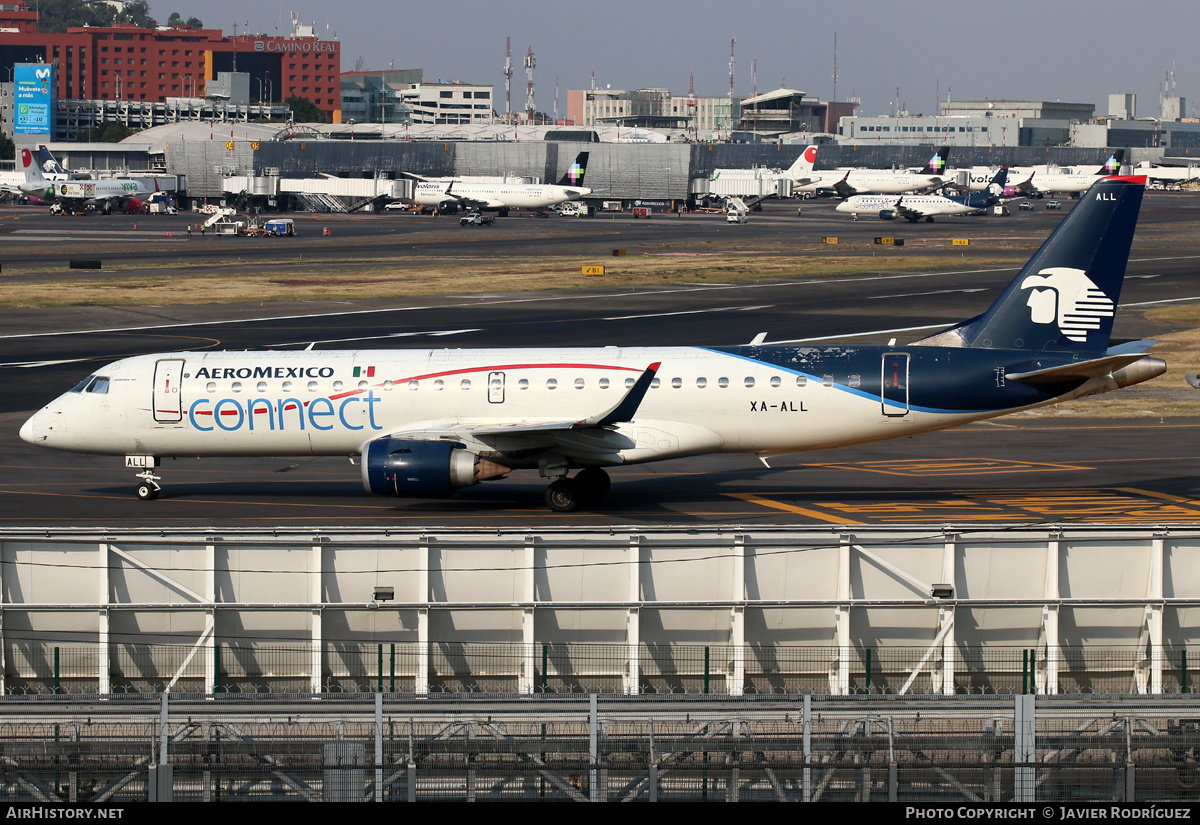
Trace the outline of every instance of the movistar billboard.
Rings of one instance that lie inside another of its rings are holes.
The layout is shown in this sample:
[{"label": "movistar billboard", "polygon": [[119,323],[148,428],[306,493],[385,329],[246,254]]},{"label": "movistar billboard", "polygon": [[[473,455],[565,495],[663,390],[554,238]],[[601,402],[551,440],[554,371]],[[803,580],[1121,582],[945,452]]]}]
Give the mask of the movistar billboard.
[{"label": "movistar billboard", "polygon": [[14,134],[53,134],[53,129],[55,84],[54,67],[48,64],[19,64],[15,66],[14,81]]}]

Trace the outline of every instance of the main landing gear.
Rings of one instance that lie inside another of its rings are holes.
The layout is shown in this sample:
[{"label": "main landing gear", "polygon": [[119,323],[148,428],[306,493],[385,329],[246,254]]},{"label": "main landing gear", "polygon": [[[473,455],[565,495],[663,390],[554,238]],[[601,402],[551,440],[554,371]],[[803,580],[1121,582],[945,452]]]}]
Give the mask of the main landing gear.
[{"label": "main landing gear", "polygon": [[547,488],[544,495],[544,500],[548,508],[555,512],[572,512],[582,505],[601,500],[609,491],[611,484],[609,476],[606,471],[600,468],[587,468],[582,470],[573,478],[562,477],[555,480]]},{"label": "main landing gear", "polygon": [[161,477],[155,475],[152,469],[148,469],[137,475],[137,478],[142,479],[135,487],[135,493],[139,500],[153,500],[158,498],[162,489],[160,483]]}]

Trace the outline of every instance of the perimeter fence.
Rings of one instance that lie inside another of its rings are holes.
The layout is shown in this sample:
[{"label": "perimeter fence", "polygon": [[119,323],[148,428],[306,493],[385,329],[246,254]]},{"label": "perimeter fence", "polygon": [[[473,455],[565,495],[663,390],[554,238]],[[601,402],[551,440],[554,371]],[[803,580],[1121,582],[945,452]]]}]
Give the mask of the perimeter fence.
[{"label": "perimeter fence", "polygon": [[[1193,694],[1197,680],[1186,648],[1165,647],[1156,652],[1144,645],[1113,648],[983,648],[962,644],[950,652],[922,647],[861,648],[721,645],[525,644],[417,643],[296,645],[202,645],[88,644],[66,645],[12,641],[4,646],[4,692],[11,696],[74,696],[160,693],[169,688],[174,694],[351,694],[377,692],[415,694],[514,694],[855,695],[874,694],[1007,695],[1050,692],[1061,694]],[[1056,690],[1047,690],[1047,668],[1052,666],[1057,677]],[[1161,674],[1161,685],[1151,684],[1150,673]]]},{"label": "perimeter fence", "polygon": [[979,803],[1196,801],[1200,796],[1200,720],[1190,697],[903,697],[889,696],[825,697],[471,697],[422,699],[379,694],[317,700],[177,699],[168,695],[71,703],[7,700],[0,723],[0,747],[5,765],[0,794],[5,804],[128,803],[147,801],[884,801],[948,805]]}]

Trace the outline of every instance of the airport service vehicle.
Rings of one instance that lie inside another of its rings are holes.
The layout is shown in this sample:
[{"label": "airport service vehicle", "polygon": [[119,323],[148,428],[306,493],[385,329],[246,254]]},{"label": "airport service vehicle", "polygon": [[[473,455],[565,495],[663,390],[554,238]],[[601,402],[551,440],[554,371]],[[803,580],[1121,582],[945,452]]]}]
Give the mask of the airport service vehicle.
[{"label": "airport service vehicle", "polygon": [[417,205],[436,208],[440,211],[462,208],[498,212],[503,218],[512,209],[527,209],[542,210],[551,205],[577,199],[591,194],[592,190],[582,186],[589,153],[585,151],[580,153],[556,185],[537,184],[476,183],[453,180],[429,180],[418,178],[413,200]]},{"label": "airport service vehicle", "polygon": [[295,235],[295,224],[293,219],[286,218],[280,219],[273,219],[266,221],[263,227],[266,235],[275,236],[291,236]]},{"label": "airport service vehicle", "polygon": [[1060,210],[1062,206],[1061,202],[1055,200],[1051,200],[1046,202],[1045,207],[1048,210]]},{"label": "airport service vehicle", "polygon": [[544,499],[552,510],[566,512],[604,497],[610,482],[604,468],[713,453],[784,454],[900,438],[1130,386],[1163,374],[1166,364],[1144,354],[1154,342],[1140,341],[1110,347],[1110,337],[1146,179],[1115,176],[1096,183],[984,313],[908,345],[770,345],[759,336],[748,346],[710,346],[409,350],[168,352],[125,358],[100,368],[30,417],[19,430],[22,440],[52,449],[125,457],[126,466],[139,469],[137,496],[151,500],[161,492],[158,464],[167,456],[359,456],[364,489],[385,496],[426,498],[529,469],[550,480]]},{"label": "airport service vehicle", "polygon": [[1035,205],[1028,201],[1022,201],[1018,207],[1021,211],[1031,211],[1035,209]]},{"label": "airport service vehicle", "polygon": [[847,169],[818,172],[813,169],[817,154],[817,145],[810,145],[790,168],[781,174],[781,178],[790,181],[792,195],[812,195],[824,190],[829,190],[844,198],[863,193],[884,194],[900,194],[935,188],[948,182],[944,176],[949,149],[945,145],[937,150],[920,172],[901,170]]},{"label": "airport service vehicle", "polygon": [[472,212],[462,216],[459,220],[460,226],[474,226],[493,225],[496,217],[490,215],[486,216],[478,212]]},{"label": "airport service vehicle", "polygon": [[971,195],[953,196],[909,194],[899,195],[855,195],[839,203],[835,211],[857,215],[876,215],[883,220],[903,219],[914,223],[918,221],[934,222],[936,217],[972,214],[999,204],[1002,197],[1013,194],[1012,190],[1006,187],[1007,169],[1003,168],[992,178],[987,192]]}]

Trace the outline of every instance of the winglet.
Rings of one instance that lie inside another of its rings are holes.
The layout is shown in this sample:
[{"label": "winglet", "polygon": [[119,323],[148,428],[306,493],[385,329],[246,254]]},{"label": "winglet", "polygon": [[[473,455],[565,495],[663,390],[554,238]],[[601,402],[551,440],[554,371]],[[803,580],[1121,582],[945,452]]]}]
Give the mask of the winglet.
[{"label": "winglet", "polygon": [[661,362],[655,362],[646,369],[620,401],[605,413],[576,422],[572,428],[577,429],[604,427],[619,423],[630,421],[636,413],[654,379]]}]

